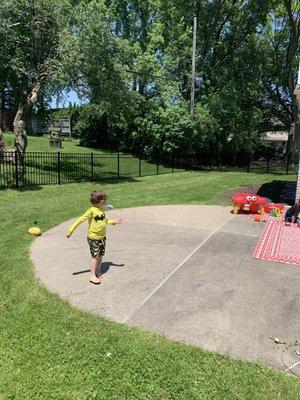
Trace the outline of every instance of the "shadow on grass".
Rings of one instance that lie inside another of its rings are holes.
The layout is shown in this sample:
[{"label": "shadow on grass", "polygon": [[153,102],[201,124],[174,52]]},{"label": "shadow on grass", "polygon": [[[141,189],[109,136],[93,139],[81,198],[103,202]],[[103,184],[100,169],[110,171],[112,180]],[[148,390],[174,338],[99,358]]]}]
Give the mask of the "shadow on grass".
[{"label": "shadow on grass", "polygon": [[53,186],[61,186],[73,184],[96,184],[94,185],[101,184],[110,184],[114,185],[131,182],[130,183],[136,182],[135,183],[141,182],[137,178],[129,177],[122,177],[118,178],[109,176],[111,177],[105,177],[94,179],[93,181],[89,180],[82,180],[65,182],[62,180],[60,185],[57,183],[51,183],[47,184],[47,183],[41,185],[30,182],[22,183],[18,188],[12,185],[5,187],[0,186],[0,193],[8,190],[16,190],[21,192],[30,191],[35,191],[43,189],[44,187]]},{"label": "shadow on grass", "polygon": [[38,191],[43,189],[43,186],[41,185],[29,183],[27,184],[25,184],[17,188],[16,186],[2,187],[0,187],[0,192],[8,191],[9,190],[13,190],[21,192],[34,191]]},{"label": "shadow on grass", "polygon": [[91,147],[83,146],[85,145],[79,143],[74,145],[76,146],[74,147],[78,147],[82,149],[86,150],[87,153],[93,152],[98,153],[101,155],[102,154],[112,155],[116,155],[118,152],[114,149]]},{"label": "shadow on grass", "polygon": [[129,177],[120,177],[119,179],[116,177],[109,177],[95,178],[93,182],[88,182],[91,183],[99,183],[112,184],[116,184],[128,182],[140,182],[136,179],[139,177],[133,178],[135,177],[131,177],[127,176]]}]

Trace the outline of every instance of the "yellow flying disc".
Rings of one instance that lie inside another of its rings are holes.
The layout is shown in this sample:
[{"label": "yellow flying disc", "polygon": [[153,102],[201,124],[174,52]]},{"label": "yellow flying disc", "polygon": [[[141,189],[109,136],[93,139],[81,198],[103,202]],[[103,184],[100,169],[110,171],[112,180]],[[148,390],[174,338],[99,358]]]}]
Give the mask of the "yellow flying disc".
[{"label": "yellow flying disc", "polygon": [[40,236],[41,234],[41,229],[38,227],[32,227],[28,229],[28,233],[35,236]]}]

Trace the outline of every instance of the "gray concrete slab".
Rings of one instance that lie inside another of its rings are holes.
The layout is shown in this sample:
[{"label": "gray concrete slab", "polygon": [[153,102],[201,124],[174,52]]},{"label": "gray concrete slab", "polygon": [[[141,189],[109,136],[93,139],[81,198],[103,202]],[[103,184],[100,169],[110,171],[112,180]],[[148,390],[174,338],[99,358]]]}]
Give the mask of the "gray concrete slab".
[{"label": "gray concrete slab", "polygon": [[50,230],[33,242],[31,256],[38,277],[47,287],[83,310],[115,320],[159,332],[171,338],[243,359],[262,362],[288,372],[287,367],[293,366],[290,372],[298,371],[300,358],[296,351],[280,349],[271,338],[278,337],[287,344],[299,340],[300,328],[299,314],[300,306],[300,267],[251,259],[251,256],[265,224],[247,220],[243,215],[233,216],[228,207],[195,205],[191,206],[153,206],[111,211],[106,214],[110,217],[123,217],[124,225],[108,227],[108,243],[103,265],[105,272],[101,286],[94,286],[88,282],[89,253],[86,241],[86,226],[81,225],[71,239],[66,239],[63,234],[73,221],[66,222]]}]

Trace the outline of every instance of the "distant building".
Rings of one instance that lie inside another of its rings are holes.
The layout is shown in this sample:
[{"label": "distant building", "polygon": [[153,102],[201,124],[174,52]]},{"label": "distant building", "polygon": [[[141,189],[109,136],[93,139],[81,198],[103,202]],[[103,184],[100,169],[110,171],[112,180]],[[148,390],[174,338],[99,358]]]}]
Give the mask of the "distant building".
[{"label": "distant building", "polygon": [[14,116],[13,111],[0,109],[0,127],[3,132],[9,132],[13,131],[13,124]]},{"label": "distant building", "polygon": [[264,143],[268,145],[271,145],[271,147],[275,148],[283,153],[285,153],[289,135],[290,133],[289,131],[279,119],[275,118],[273,118],[270,122],[270,130],[263,132],[262,136],[261,136]]},{"label": "distant building", "polygon": [[5,86],[0,93],[0,126],[1,130],[5,132],[14,130],[13,129],[13,124],[14,116],[13,107],[10,94],[11,89],[7,86]]},{"label": "distant building", "polygon": [[268,131],[263,133],[262,138],[264,142],[271,143],[280,146],[285,146],[288,140],[289,132],[287,131]]},{"label": "distant building", "polygon": [[24,119],[26,130],[29,133],[40,134],[44,134],[48,133],[49,122],[44,119],[45,118],[41,118],[35,113],[31,113],[31,115],[25,115]]},{"label": "distant building", "polygon": [[[71,123],[71,117],[58,117],[55,122],[51,123],[49,118],[40,116],[33,111],[29,114],[26,114],[24,117],[25,126],[27,133],[40,134],[48,134],[53,126],[60,128],[60,135],[67,137],[72,137]],[[0,127],[3,132],[13,132],[13,124],[15,112],[11,110],[4,110],[0,108]],[[53,112],[58,110],[50,110]]]}]

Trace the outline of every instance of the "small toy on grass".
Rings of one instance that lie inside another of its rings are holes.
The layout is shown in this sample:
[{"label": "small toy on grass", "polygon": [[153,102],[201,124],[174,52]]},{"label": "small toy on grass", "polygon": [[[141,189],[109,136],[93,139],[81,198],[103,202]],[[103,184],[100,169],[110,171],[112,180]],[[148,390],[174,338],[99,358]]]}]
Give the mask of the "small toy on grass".
[{"label": "small toy on grass", "polygon": [[28,229],[28,233],[34,236],[40,236],[41,234],[41,230],[37,225],[36,227],[37,222],[35,220],[34,224],[35,226]]}]

